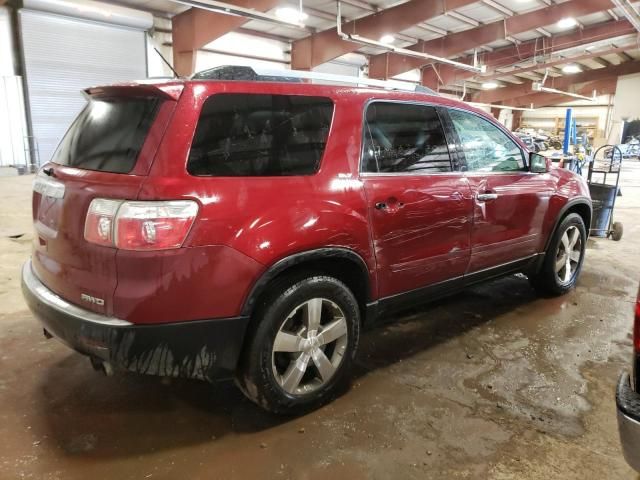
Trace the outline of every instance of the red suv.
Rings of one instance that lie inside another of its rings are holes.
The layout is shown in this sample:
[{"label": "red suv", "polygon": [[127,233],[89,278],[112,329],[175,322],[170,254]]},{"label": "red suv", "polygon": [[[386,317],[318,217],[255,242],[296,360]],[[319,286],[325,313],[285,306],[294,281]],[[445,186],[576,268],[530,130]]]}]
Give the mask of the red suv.
[{"label": "red suv", "polygon": [[33,217],[36,232],[32,257],[23,268],[23,292],[31,309],[43,324],[46,336],[54,336],[91,359],[96,368],[210,380],[232,376],[250,399],[271,411],[299,411],[323,404],[349,376],[361,329],[383,314],[451,293],[476,282],[524,271],[538,290],[561,295],[573,286],[581,270],[592,208],[584,179],[566,170],[550,169],[544,158],[527,152],[526,147],[491,117],[463,103],[423,93],[290,82],[192,79],[88,88],[88,103],[68,131],[51,160],[39,172],[34,182]]}]

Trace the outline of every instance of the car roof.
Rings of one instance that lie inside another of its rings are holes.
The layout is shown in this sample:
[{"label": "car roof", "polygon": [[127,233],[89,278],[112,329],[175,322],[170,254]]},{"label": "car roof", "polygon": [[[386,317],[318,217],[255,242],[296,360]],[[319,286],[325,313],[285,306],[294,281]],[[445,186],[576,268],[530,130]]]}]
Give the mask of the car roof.
[{"label": "car roof", "polygon": [[506,130],[493,116],[482,110],[462,101],[426,92],[420,92],[349,85],[337,85],[302,82],[248,80],[177,79],[173,78],[154,78],[143,80],[87,88],[84,92],[92,92],[112,89],[119,90],[129,87],[135,87],[147,90],[155,88],[166,96],[167,92],[178,91],[199,87],[212,93],[221,91],[234,92],[260,93],[262,91],[272,93],[302,95],[326,96],[331,98],[348,97],[357,97],[363,102],[375,100],[386,100],[390,101],[423,103],[451,108],[461,109],[478,115]]},{"label": "car roof", "polygon": [[309,94],[334,97],[343,96],[355,96],[370,99],[425,103],[463,109],[476,113],[495,121],[492,117],[482,110],[462,101],[426,92],[414,92],[401,90],[349,85],[333,85],[316,83],[277,81],[260,81],[192,79],[151,79],[139,81],[115,84],[109,86],[154,86],[165,89],[169,87],[182,85],[186,88],[192,88],[199,85],[207,89],[218,90],[221,85],[233,86],[232,90],[240,90],[245,89],[249,92],[257,92],[264,88],[271,90],[275,87],[279,90],[284,90],[296,94]]}]

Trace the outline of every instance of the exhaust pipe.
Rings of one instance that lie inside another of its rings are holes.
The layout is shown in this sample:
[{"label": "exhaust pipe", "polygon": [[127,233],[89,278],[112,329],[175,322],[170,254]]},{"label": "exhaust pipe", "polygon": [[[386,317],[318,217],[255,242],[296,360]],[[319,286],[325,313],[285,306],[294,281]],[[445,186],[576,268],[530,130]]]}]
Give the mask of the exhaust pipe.
[{"label": "exhaust pipe", "polygon": [[113,376],[114,372],[112,364],[95,357],[90,357],[90,361],[92,366],[94,370],[102,372],[107,377]]}]

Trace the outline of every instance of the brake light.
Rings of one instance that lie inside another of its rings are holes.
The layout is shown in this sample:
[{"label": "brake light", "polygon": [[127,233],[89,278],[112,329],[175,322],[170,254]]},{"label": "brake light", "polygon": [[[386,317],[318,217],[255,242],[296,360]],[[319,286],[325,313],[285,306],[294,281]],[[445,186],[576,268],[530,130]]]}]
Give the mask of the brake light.
[{"label": "brake light", "polygon": [[122,203],[121,201],[105,199],[93,199],[89,207],[85,223],[84,237],[87,241],[101,245],[113,246],[113,227],[116,213]]},{"label": "brake light", "polygon": [[132,250],[167,249],[180,247],[184,241],[197,214],[198,208],[197,203],[190,201],[141,202],[124,202],[118,212],[115,227],[115,244],[117,248]]},{"label": "brake light", "polygon": [[102,199],[94,199],[91,203],[86,219],[84,237],[88,242],[129,250],[161,250],[181,247],[196,217],[198,210],[197,202],[186,200],[164,201],[122,201]]}]

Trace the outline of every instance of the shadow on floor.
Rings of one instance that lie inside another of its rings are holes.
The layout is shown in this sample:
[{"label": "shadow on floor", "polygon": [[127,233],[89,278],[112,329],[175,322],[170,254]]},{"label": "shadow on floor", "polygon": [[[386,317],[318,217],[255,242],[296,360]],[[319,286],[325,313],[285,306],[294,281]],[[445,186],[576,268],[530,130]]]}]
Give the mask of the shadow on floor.
[{"label": "shadow on floor", "polygon": [[[93,371],[86,358],[72,353],[56,364],[49,365],[41,377],[35,415],[40,417],[49,432],[48,436],[67,454],[106,458],[139,455],[204,443],[231,434],[259,432],[296,420],[268,414],[244,398],[231,381],[212,385],[202,382],[127,374],[105,377]],[[380,326],[364,333],[355,367],[354,377],[359,377],[430,349],[475,327],[528,304],[537,298],[524,277],[512,276],[468,290],[460,294],[393,317]],[[545,308],[554,308],[557,302],[551,301]]]}]

